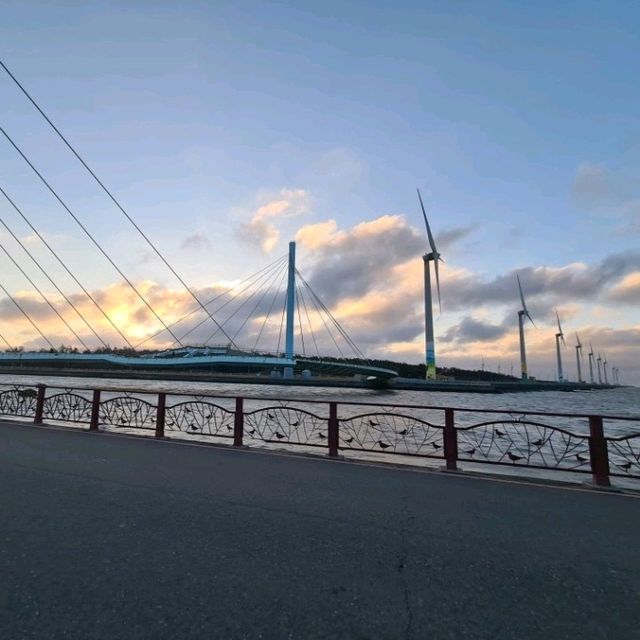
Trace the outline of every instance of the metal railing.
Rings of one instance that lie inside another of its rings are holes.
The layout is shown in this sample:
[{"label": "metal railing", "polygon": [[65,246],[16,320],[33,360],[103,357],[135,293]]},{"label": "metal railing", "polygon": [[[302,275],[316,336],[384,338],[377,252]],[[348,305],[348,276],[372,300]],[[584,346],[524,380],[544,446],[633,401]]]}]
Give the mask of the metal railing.
[{"label": "metal railing", "polygon": [[590,474],[597,486],[610,486],[610,476],[640,478],[640,417],[508,410],[304,399],[287,399],[252,396],[211,396],[193,393],[107,388],[69,388],[39,385],[33,387],[12,386],[0,391],[0,415],[32,418],[35,425],[48,421],[87,424],[90,431],[126,428],[151,432],[158,438],[187,434],[189,438],[211,438],[233,443],[235,447],[261,444],[323,449],[332,457],[343,452],[440,459],[448,470],[456,470],[462,465],[501,465],[550,471]]}]

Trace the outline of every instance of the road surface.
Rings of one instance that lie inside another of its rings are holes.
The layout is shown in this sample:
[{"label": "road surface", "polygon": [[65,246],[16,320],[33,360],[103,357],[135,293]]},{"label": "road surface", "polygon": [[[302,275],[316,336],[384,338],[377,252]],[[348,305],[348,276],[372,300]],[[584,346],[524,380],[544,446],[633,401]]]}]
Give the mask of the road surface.
[{"label": "road surface", "polygon": [[261,452],[243,451],[49,428],[0,424],[0,636],[4,639],[186,639],[287,638],[410,639],[638,639],[640,616],[640,501],[631,496],[348,463]]}]

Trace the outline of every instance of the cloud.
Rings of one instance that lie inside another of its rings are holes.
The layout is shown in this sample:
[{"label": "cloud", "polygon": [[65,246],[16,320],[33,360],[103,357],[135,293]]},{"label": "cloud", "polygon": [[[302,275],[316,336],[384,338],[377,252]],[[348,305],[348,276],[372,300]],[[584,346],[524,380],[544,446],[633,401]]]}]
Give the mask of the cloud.
[{"label": "cloud", "polygon": [[280,233],[274,222],[280,219],[301,215],[307,210],[310,204],[310,196],[304,189],[285,189],[280,190],[276,197],[270,199],[255,210],[250,221],[241,223],[235,235],[244,242],[261,247],[262,253],[269,253],[279,241]]},{"label": "cloud", "polygon": [[466,226],[446,229],[437,234],[435,238],[436,246],[439,252],[444,252],[452,247],[456,244],[470,236],[478,227],[478,224],[472,224]]},{"label": "cloud", "polygon": [[[420,256],[425,248],[421,231],[409,225],[403,216],[386,215],[345,230],[339,229],[335,220],[306,225],[297,232],[296,239],[305,255],[302,260],[309,282],[326,303],[335,304],[342,299],[364,296],[376,290],[385,295],[400,288],[409,296],[418,296],[422,283],[422,267]],[[557,267],[541,266],[513,269],[489,279],[465,269],[452,267],[448,262],[440,265],[444,309],[448,312],[499,305],[518,306],[516,275],[520,276],[530,310],[538,317],[545,316],[556,306],[570,301],[577,302],[597,301],[627,275],[640,269],[640,251],[626,251],[605,256],[600,262],[590,265],[578,262]],[[442,245],[451,245],[468,237],[474,231],[472,226],[449,230],[435,239]],[[627,303],[633,303],[633,292],[628,292]]]},{"label": "cloud", "polygon": [[511,270],[490,280],[484,280],[480,275],[463,270],[453,273],[447,279],[446,291],[443,288],[443,296],[448,310],[465,310],[471,305],[482,306],[492,304],[518,304],[518,293],[515,275],[519,275],[530,310],[539,314],[546,314],[552,306],[565,301],[595,301],[610,287],[614,287],[619,279],[630,273],[640,269],[640,251],[628,251],[608,255],[596,264],[573,263],[559,267],[538,266]]},{"label": "cloud", "polygon": [[465,316],[460,322],[452,326],[444,332],[440,339],[444,342],[487,342],[494,341],[502,337],[508,332],[513,330],[513,322],[509,323],[506,319],[502,324],[495,324],[482,320],[475,319],[471,316]]},{"label": "cloud", "polygon": [[333,304],[341,298],[361,296],[376,288],[386,288],[400,284],[391,282],[395,267],[421,254],[425,243],[417,230],[409,226],[402,215],[385,215],[370,221],[358,223],[350,230],[339,230],[334,220],[301,228],[296,235],[296,239],[306,253],[305,265],[311,273],[310,280],[311,285],[326,303]]},{"label": "cloud", "polygon": [[[640,325],[623,326],[625,316],[617,309],[640,302],[640,251],[613,253],[593,263],[572,263],[555,267],[533,265],[488,277],[448,262],[441,265],[443,314],[435,316],[436,349],[440,364],[478,367],[481,357],[518,369],[517,290],[515,275],[519,272],[537,329],[527,324],[527,353],[533,375],[553,375],[555,352],[555,326],[554,307],[558,306],[569,344],[576,329],[584,343],[605,351],[611,363],[630,373],[639,366]],[[415,362],[422,361],[424,349],[422,231],[409,225],[403,216],[387,215],[342,228],[334,219],[303,226],[297,233],[300,268],[309,284],[362,351],[372,357],[398,357]],[[224,295],[210,306],[217,320],[241,348],[274,351],[282,347],[281,322],[285,287],[284,268],[280,263],[260,281],[245,290],[235,283],[214,283],[195,292],[203,302]],[[158,333],[162,326],[124,282],[119,282],[92,293],[133,343],[150,338],[143,346],[162,348],[172,343],[166,331]],[[326,316],[322,317],[308,289],[300,282],[305,301],[295,322],[303,325],[306,353],[339,354],[326,327],[330,327],[345,357],[354,354]],[[187,292],[171,289],[149,280],[135,283],[168,325],[197,307]],[[176,332],[188,344],[210,343],[225,344],[227,339],[200,310],[177,325]],[[0,313],[5,321],[1,332],[13,344],[41,344],[34,331],[9,300],[0,298]],[[48,336],[63,337],[68,334],[54,313],[33,294],[22,291],[15,295]],[[105,340],[116,345],[123,342],[83,294],[75,292],[69,296]],[[80,335],[93,345],[96,341],[81,321],[55,295],[50,297]],[[451,231],[450,242],[462,241],[471,231],[466,228]],[[286,209],[275,205],[264,209],[267,221]],[[570,344],[566,353],[568,366],[576,363]],[[299,351],[303,341],[297,330]]]},{"label": "cloud", "polygon": [[197,251],[200,250],[205,250],[211,248],[211,243],[207,237],[202,233],[195,233],[190,235],[183,240],[180,246],[181,249],[190,251],[193,250]]},{"label": "cloud", "polygon": [[628,275],[621,281],[608,293],[607,297],[610,301],[615,302],[632,305],[640,305],[640,271],[637,271]]},{"label": "cloud", "polygon": [[632,224],[640,222],[640,182],[638,172],[618,170],[614,171],[601,164],[586,163],[580,165],[576,171],[571,191],[572,198],[576,205],[590,212],[612,214],[630,220]]},{"label": "cloud", "polygon": [[20,308],[35,321],[48,317],[50,314],[55,315],[48,305],[36,293],[26,292],[19,292],[12,295],[16,303],[7,297],[0,298],[0,316],[5,321],[14,321],[19,319],[23,319],[28,322],[25,317]]}]

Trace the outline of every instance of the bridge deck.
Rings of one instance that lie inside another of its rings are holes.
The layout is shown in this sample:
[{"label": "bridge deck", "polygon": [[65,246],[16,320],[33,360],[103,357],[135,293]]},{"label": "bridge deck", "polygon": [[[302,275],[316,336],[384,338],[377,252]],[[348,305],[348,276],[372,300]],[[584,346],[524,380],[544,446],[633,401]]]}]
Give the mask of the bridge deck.
[{"label": "bridge deck", "polygon": [[236,451],[0,423],[0,625],[4,637],[137,638],[529,638],[633,638],[637,632],[639,556],[637,543],[640,515],[637,499],[627,496],[458,477],[244,451]]}]

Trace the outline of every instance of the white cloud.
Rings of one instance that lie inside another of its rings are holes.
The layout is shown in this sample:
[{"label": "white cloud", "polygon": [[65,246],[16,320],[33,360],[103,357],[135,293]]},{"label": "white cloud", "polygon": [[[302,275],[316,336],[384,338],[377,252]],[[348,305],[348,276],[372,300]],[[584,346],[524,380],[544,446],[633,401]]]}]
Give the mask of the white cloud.
[{"label": "white cloud", "polygon": [[309,208],[310,202],[309,194],[305,190],[282,188],[277,195],[257,207],[249,221],[241,223],[235,234],[244,242],[259,246],[264,253],[268,253],[273,250],[279,239],[280,232],[276,225],[276,221],[303,214]]}]

